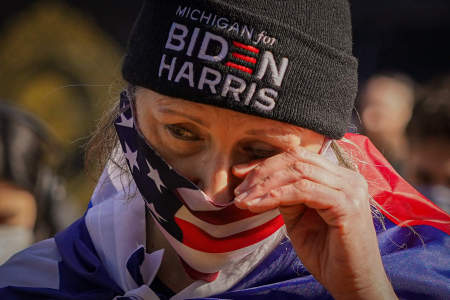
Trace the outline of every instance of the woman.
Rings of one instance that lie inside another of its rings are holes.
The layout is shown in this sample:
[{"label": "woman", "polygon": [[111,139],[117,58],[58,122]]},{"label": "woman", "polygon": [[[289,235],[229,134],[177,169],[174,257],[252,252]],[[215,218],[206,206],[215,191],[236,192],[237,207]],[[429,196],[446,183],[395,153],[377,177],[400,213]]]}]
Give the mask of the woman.
[{"label": "woman", "polygon": [[[345,134],[356,90],[356,62],[351,53],[351,32],[348,5],[345,1],[147,1],[135,26],[124,63],[123,76],[131,85],[121,96],[120,103],[111,116],[108,127],[101,127],[92,145],[109,158],[85,216],[55,237],[13,257],[2,269],[2,295],[10,298],[107,299],[176,299],[197,298],[232,299],[273,298],[282,299],[313,298],[360,299],[440,297],[448,293],[448,279],[441,270],[448,269],[448,259],[434,265],[435,257],[444,258],[449,219],[446,214],[425,200],[400,178],[365,138]],[[26,266],[27,272],[16,279],[19,266]],[[117,135],[115,140],[108,133],[113,122]]]}]

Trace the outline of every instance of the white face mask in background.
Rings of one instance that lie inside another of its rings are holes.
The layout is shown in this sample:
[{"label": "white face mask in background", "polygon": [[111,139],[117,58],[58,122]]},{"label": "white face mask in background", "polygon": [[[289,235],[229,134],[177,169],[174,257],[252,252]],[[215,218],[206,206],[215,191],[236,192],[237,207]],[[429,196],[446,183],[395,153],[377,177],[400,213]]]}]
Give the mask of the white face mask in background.
[{"label": "white face mask in background", "polygon": [[26,228],[22,226],[12,225],[0,225],[0,265],[7,261],[9,258],[19,251],[24,249],[32,244],[34,239],[34,234],[32,229]]}]

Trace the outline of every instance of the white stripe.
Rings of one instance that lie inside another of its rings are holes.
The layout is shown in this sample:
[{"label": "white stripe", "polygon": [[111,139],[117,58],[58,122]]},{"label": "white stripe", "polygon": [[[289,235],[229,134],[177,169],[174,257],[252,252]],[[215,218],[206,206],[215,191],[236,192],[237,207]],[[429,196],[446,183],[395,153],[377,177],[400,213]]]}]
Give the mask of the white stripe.
[{"label": "white stripe", "polygon": [[268,222],[272,220],[277,217],[279,213],[278,209],[273,210],[231,223],[223,225],[216,225],[208,223],[196,217],[184,206],[178,210],[175,216],[196,226],[215,238],[223,238],[255,228]]},{"label": "white stripe", "polygon": [[195,282],[171,298],[171,300],[178,300],[196,298],[204,298],[214,294],[218,294],[228,290],[243,278],[265,259],[272,251],[285,237],[284,225],[283,229],[278,231],[278,235],[272,235],[271,239],[267,239],[266,242],[254,251],[239,261],[238,262],[229,264],[222,269],[221,270],[217,279],[212,282],[206,282],[199,280]]},{"label": "white stripe", "polygon": [[158,222],[154,222],[159,228],[171,245],[184,260],[185,262],[189,262],[191,267],[199,272],[208,273],[215,273],[227,265],[240,260],[247,255],[255,250],[263,244],[277,236],[282,227],[266,238],[257,243],[254,244],[247,247],[228,252],[220,253],[209,253],[193,249],[180,242],[167,233],[163,227]]},{"label": "white stripe", "polygon": [[44,288],[59,289],[59,275],[58,264],[61,260],[61,258],[55,242],[53,238],[51,238],[37,243],[13,256],[4,264],[0,266],[0,288],[3,288],[7,286],[12,286],[36,288]]},{"label": "white stripe", "polygon": [[214,205],[211,199],[204,193],[200,190],[195,190],[187,188],[176,188],[177,191],[181,196],[186,204],[191,210],[196,211],[219,211],[232,204],[232,203],[227,204],[222,206]]},{"label": "white stripe", "polygon": [[100,197],[104,194],[109,196],[93,202],[94,206],[89,209],[86,214],[85,219],[86,226],[95,248],[102,262],[105,266],[113,280],[125,291],[137,288],[137,285],[127,270],[126,265],[129,256],[141,245],[145,245],[145,211],[144,200],[140,199],[140,194],[136,192],[135,196],[130,199],[128,192],[136,191],[136,185],[132,182],[126,187],[118,189],[122,186],[125,177],[113,163],[109,163],[105,169],[108,175],[105,181],[98,184],[102,186],[102,194],[97,194],[92,198]]},{"label": "white stripe", "polygon": [[331,146],[332,140],[328,140],[327,143],[322,151],[322,153],[320,154],[333,163],[337,165],[339,164],[339,162],[336,156],[332,147]]},{"label": "white stripe", "polygon": [[97,205],[103,202],[110,200],[118,194],[126,194],[133,195],[136,191],[136,186],[129,184],[132,180],[128,172],[124,171],[117,166],[112,161],[119,161],[119,162],[124,159],[122,151],[120,147],[117,147],[113,150],[112,159],[113,160],[107,163],[105,167],[92,195],[90,201],[93,206]]}]

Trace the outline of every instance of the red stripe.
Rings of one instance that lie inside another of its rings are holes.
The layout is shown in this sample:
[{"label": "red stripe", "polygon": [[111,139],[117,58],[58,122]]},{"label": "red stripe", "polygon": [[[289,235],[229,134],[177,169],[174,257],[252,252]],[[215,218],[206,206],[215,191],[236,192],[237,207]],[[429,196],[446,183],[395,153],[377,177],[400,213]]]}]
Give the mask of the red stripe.
[{"label": "red stripe", "polygon": [[251,74],[253,73],[253,70],[247,67],[242,66],[237,64],[235,64],[231,62],[227,62],[225,65],[248,73]]},{"label": "red stripe", "polygon": [[247,45],[234,41],[233,40],[233,45],[239,48],[241,48],[257,54],[258,54],[260,50],[258,48],[251,46]]},{"label": "red stripe", "polygon": [[381,210],[382,213],[395,224],[400,226],[429,225],[450,235],[450,219],[449,215],[419,193],[402,178],[398,174],[370,141],[367,137],[361,135],[346,133],[345,138],[350,141],[345,143],[345,140],[339,140],[339,144],[358,164],[358,168],[360,172],[366,179],[369,184],[369,193],[378,204],[383,207],[386,211]]},{"label": "red stripe", "polygon": [[207,282],[211,282],[218,278],[219,272],[211,273],[205,273],[198,271],[194,269],[190,266],[179,256],[181,262],[187,274],[193,279],[198,280],[202,280]]},{"label": "red stripe", "polygon": [[196,250],[212,253],[222,253],[237,250],[252,245],[261,241],[268,237],[285,224],[281,215],[280,215],[270,221],[269,221],[264,224],[249,230],[224,238],[215,238],[196,226],[184,220],[175,217],[175,221],[181,229],[183,233],[183,244]]},{"label": "red stripe", "polygon": [[234,57],[250,63],[254,64],[258,61],[254,58],[249,56],[244,55],[234,52],[232,54],[233,58]]}]

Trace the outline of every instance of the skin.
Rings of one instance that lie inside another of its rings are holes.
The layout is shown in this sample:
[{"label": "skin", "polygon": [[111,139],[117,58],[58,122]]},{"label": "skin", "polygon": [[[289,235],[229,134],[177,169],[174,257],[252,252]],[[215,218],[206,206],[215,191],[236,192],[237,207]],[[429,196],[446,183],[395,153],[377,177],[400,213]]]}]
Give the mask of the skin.
[{"label": "skin", "polygon": [[407,143],[405,133],[405,129],[411,117],[414,101],[414,92],[409,86],[395,79],[387,77],[376,77],[369,80],[361,96],[362,105],[361,116],[361,120],[366,134],[389,159],[396,160],[400,160],[407,155]]},{"label": "skin", "polygon": [[19,226],[32,229],[35,225],[37,214],[37,209],[35,199],[31,193],[8,182],[4,181],[0,181],[0,224]]},{"label": "skin", "polygon": [[[297,254],[314,277],[325,286],[335,299],[396,299],[395,295],[383,269],[369,206],[369,196],[365,179],[356,172],[334,165],[318,154],[324,142],[324,136],[313,131],[288,124],[215,107],[167,97],[143,88],[137,90],[136,101],[137,118],[140,129],[149,142],[176,170],[199,186],[214,201],[223,203],[233,201],[237,207],[255,212],[262,212],[278,207],[285,221],[288,235]],[[157,249],[166,248],[167,253],[157,276],[171,289],[179,291],[190,283],[183,272],[175,272],[182,269],[174,257],[173,250],[148,221],[148,236],[150,248]]]},{"label": "skin", "polygon": [[404,133],[405,128],[411,116],[414,99],[414,94],[411,88],[398,80],[387,77],[376,77],[368,81],[361,97],[363,103],[363,107],[361,117],[366,130],[374,134],[378,133],[385,134],[387,133],[399,135]]}]

